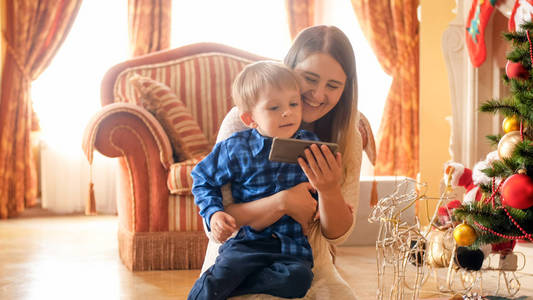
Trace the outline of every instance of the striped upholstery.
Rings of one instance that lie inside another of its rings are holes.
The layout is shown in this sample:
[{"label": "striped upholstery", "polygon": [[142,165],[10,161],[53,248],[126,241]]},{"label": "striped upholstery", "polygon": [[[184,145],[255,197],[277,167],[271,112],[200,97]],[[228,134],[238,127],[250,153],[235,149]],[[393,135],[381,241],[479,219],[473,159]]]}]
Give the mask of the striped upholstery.
[{"label": "striped upholstery", "polygon": [[132,85],[128,83],[127,78],[131,72],[154,79],[169,86],[190,111],[210,143],[214,144],[219,127],[225,115],[233,105],[231,97],[231,86],[234,78],[243,67],[252,62],[238,57],[219,53],[206,53],[160,64],[148,65],[127,69],[118,76],[114,90],[115,102],[131,102],[141,106],[139,94]]},{"label": "striped upholstery", "polygon": [[202,219],[199,214],[199,211],[193,200],[194,200],[192,194],[187,195],[170,195],[169,202],[169,231],[199,231],[203,230]]},{"label": "striped upholstery", "polygon": [[195,165],[203,159],[204,155],[194,158],[171,165],[167,181],[167,186],[169,189],[171,194],[186,195],[191,193],[192,185],[192,178],[190,174]]},{"label": "striped upholstery", "polygon": [[[222,53],[206,53],[182,58],[168,62],[129,68],[121,72],[118,76],[114,86],[114,102],[129,102],[141,106],[140,94],[129,81],[128,77],[134,73],[151,78],[167,85],[186,106],[211,145],[215,143],[219,127],[224,117],[233,105],[231,97],[231,88],[233,80],[243,67],[252,61]],[[190,161],[170,167],[167,185],[170,191],[178,194],[169,194],[169,207],[168,211],[170,231],[195,231],[202,230],[202,220],[198,213],[192,194],[187,186],[190,182]]]}]

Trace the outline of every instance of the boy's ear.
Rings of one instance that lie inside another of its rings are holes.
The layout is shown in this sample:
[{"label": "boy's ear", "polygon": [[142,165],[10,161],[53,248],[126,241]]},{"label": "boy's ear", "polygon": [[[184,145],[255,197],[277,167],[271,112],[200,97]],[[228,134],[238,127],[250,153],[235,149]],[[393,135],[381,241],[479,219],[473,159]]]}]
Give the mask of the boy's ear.
[{"label": "boy's ear", "polygon": [[240,117],[243,123],[248,127],[252,128],[256,128],[257,127],[257,123],[254,121],[250,112],[244,112],[240,114]]}]

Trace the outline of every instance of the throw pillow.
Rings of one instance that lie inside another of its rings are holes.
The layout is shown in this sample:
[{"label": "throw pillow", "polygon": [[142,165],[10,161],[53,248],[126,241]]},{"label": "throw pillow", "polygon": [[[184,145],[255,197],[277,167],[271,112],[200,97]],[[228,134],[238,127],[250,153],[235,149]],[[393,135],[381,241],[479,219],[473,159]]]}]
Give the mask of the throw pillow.
[{"label": "throw pillow", "polygon": [[151,78],[136,74],[132,74],[128,79],[135,88],[140,94],[141,101],[144,107],[156,117],[167,133],[172,145],[176,161],[182,161],[208,153],[210,149],[208,141],[199,126],[183,103],[168,86]]}]

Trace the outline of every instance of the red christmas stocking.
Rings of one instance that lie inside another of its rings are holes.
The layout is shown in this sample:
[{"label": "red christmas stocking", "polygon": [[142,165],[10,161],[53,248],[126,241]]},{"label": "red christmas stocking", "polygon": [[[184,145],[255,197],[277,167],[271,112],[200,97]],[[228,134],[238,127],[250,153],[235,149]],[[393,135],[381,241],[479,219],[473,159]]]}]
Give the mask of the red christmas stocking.
[{"label": "red christmas stocking", "polygon": [[511,15],[509,19],[508,26],[509,31],[515,31],[520,30],[520,25],[521,25],[527,22],[531,22],[532,18],[533,10],[533,0],[515,0],[515,2]]},{"label": "red christmas stocking", "polygon": [[496,4],[497,0],[473,0],[471,8],[469,12],[466,24],[466,42],[469,53],[470,59],[474,67],[478,67],[485,61],[486,57],[485,36],[484,38],[485,29]]}]

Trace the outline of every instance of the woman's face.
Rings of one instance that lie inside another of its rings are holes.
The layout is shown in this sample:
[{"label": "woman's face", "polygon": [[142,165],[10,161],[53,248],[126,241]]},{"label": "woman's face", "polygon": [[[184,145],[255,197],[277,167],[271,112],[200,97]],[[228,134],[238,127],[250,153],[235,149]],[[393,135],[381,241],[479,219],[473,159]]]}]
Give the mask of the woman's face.
[{"label": "woman's face", "polygon": [[324,53],[316,53],[311,55],[296,65],[294,69],[300,78],[302,94],[302,116],[303,122],[308,123],[314,122],[322,117],[332,109],[338,102],[343,92],[347,77],[340,64],[332,57],[328,54]]}]

